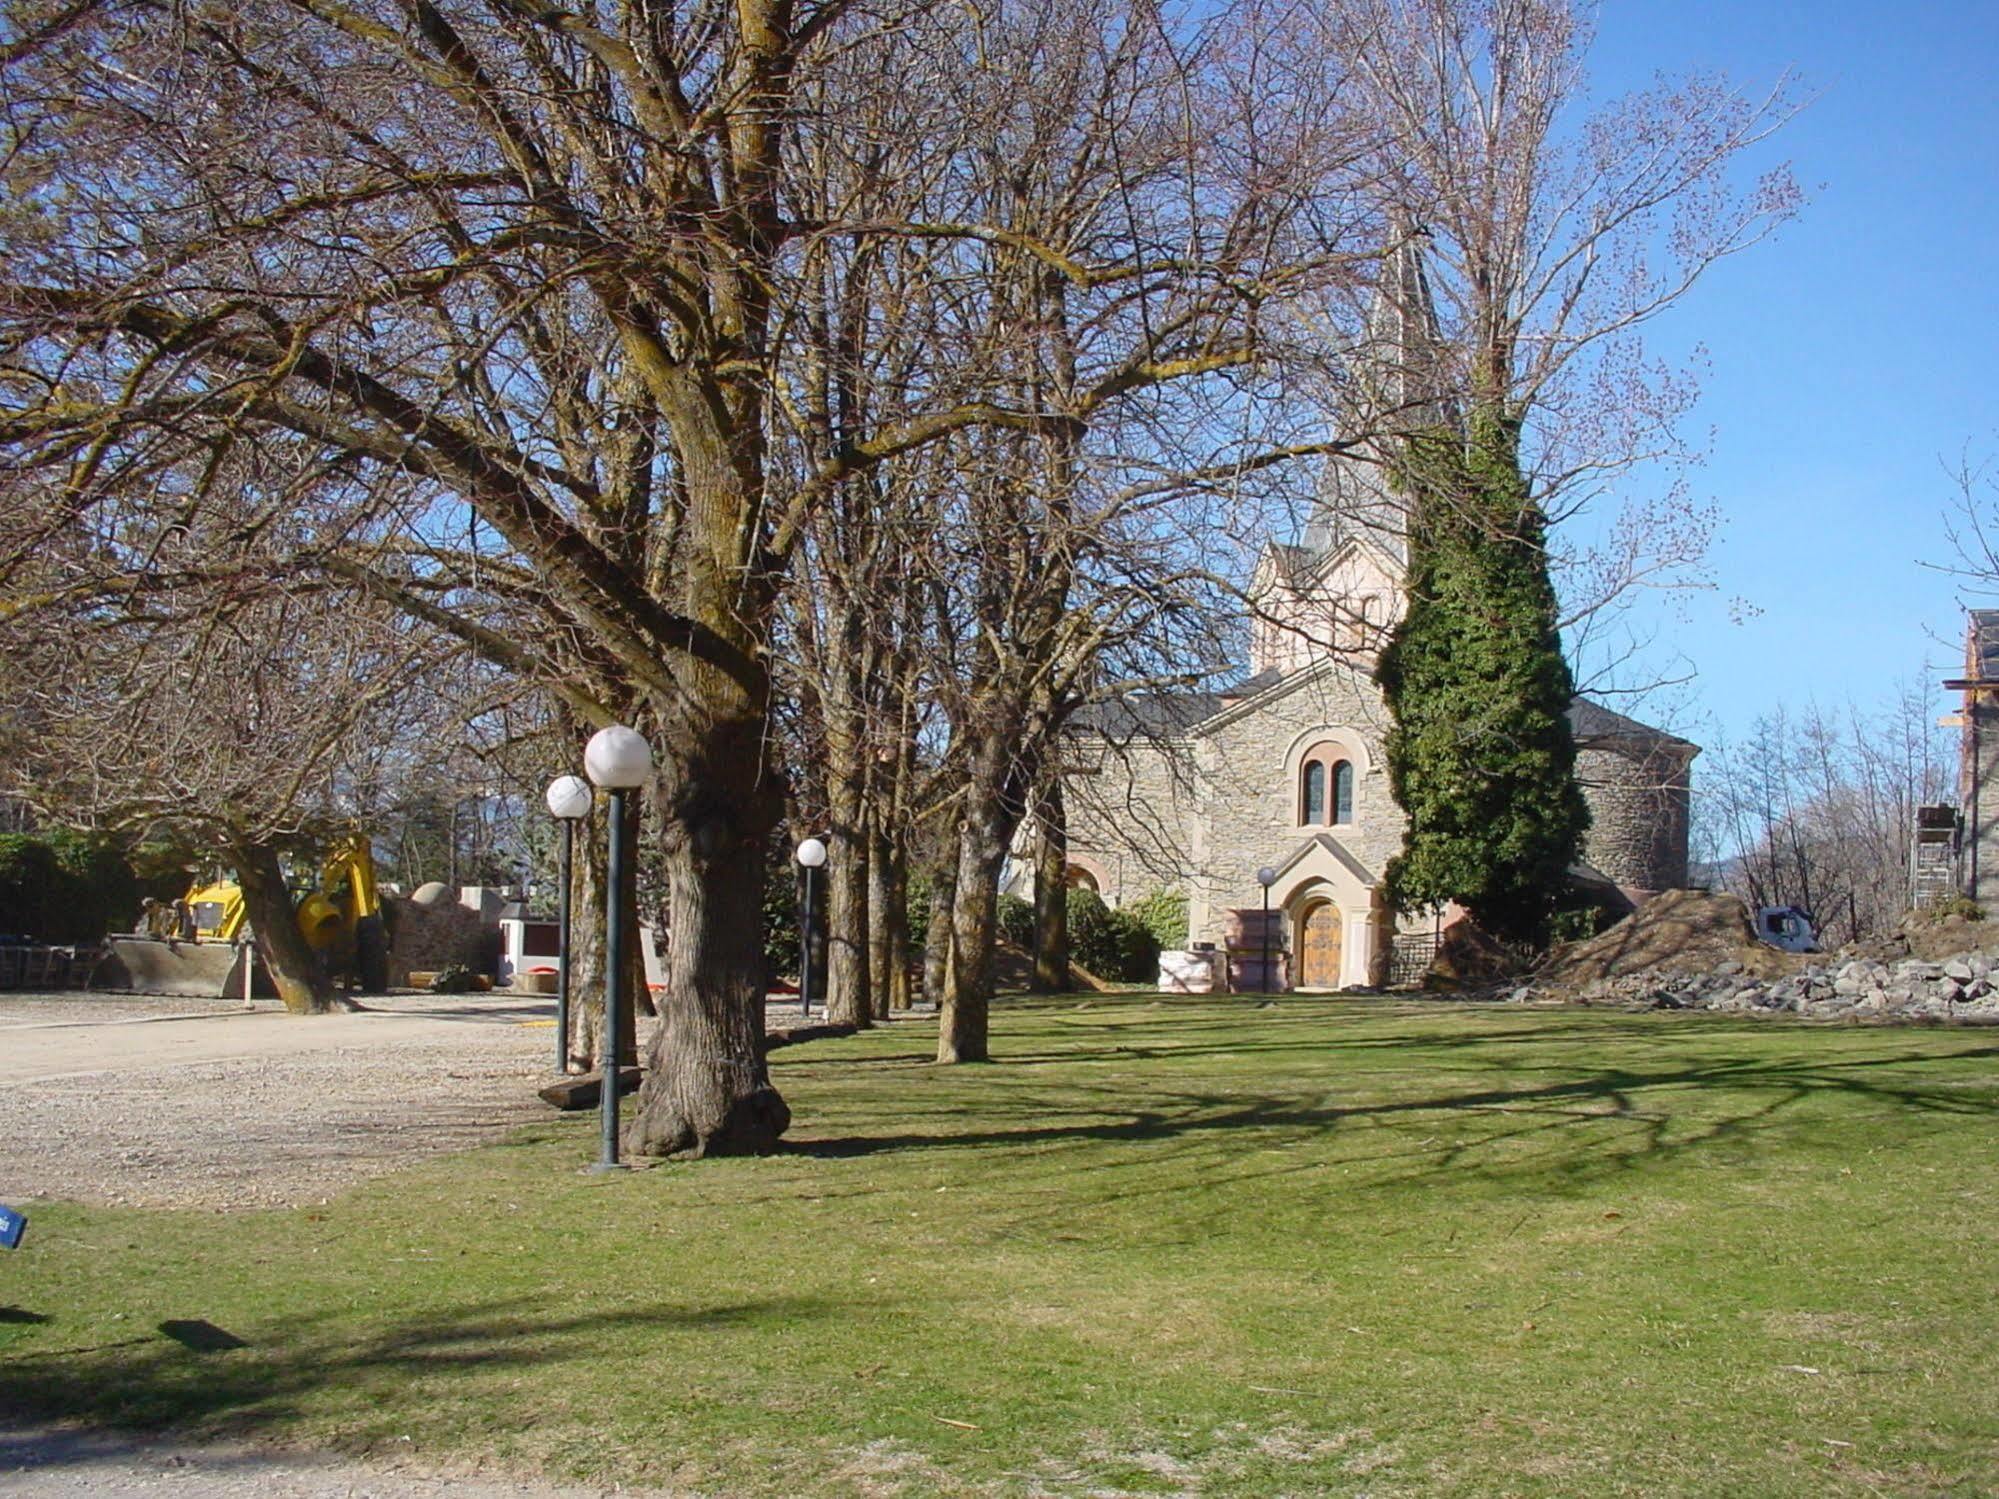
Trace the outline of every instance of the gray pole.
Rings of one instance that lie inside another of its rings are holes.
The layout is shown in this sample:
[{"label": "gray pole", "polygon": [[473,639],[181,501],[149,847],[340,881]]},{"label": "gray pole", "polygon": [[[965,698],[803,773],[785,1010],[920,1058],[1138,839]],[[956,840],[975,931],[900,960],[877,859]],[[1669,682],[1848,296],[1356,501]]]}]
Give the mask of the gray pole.
[{"label": "gray pole", "polygon": [[801,972],[800,976],[801,1016],[809,1016],[811,1004],[812,974],[812,897],[815,870],[811,865],[805,865],[801,933]]},{"label": "gray pole", "polygon": [[558,1075],[567,1075],[569,1059],[571,942],[571,892],[574,819],[564,818],[562,822],[563,840],[560,870],[561,895],[559,910],[559,978],[556,1023],[556,1071]]},{"label": "gray pole", "polygon": [[595,1169],[602,1171],[615,1170],[619,1164],[619,1088],[624,936],[623,897],[626,882],[624,832],[626,790],[616,787],[610,791],[610,816],[606,921],[604,1037],[600,1061],[602,1137],[600,1160]]}]

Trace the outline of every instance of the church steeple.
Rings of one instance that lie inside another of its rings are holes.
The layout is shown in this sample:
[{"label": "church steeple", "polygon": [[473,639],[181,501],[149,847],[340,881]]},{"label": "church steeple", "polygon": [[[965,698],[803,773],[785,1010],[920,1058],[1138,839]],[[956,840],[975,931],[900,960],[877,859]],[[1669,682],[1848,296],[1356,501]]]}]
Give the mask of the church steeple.
[{"label": "church steeple", "polygon": [[1368,535],[1399,561],[1405,556],[1402,507],[1388,482],[1386,468],[1402,435],[1450,420],[1451,411],[1444,371],[1444,344],[1425,260],[1428,232],[1397,214],[1391,225],[1361,336],[1347,354],[1346,406],[1338,416],[1337,431],[1360,446],[1353,452],[1331,459],[1323,472],[1315,512],[1301,541],[1314,558],[1330,553],[1352,534]]},{"label": "church steeple", "polygon": [[1355,354],[1357,379],[1365,395],[1361,416],[1370,431],[1407,431],[1435,424],[1443,414],[1437,408],[1444,398],[1442,337],[1423,252],[1430,239],[1425,229],[1399,221],[1393,227],[1367,321],[1366,338]]}]

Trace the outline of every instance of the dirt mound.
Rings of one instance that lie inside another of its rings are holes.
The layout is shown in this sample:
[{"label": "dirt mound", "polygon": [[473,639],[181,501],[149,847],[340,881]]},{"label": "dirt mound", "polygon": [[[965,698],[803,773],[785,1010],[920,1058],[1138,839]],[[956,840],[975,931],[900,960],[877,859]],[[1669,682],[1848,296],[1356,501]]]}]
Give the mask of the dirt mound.
[{"label": "dirt mound", "polygon": [[[1033,956],[1002,938],[995,938],[994,989],[996,993],[1036,993]],[[1115,992],[1118,986],[1104,980],[1072,961],[1070,965],[1070,988],[1075,991]]]},{"label": "dirt mound", "polygon": [[1555,949],[1536,977],[1537,986],[1572,989],[1612,978],[1651,973],[1713,972],[1726,962],[1740,963],[1742,971],[1759,978],[1781,978],[1797,968],[1801,960],[1756,941],[1747,905],[1733,895],[1692,890],[1665,891],[1596,938]]},{"label": "dirt mound", "polygon": [[1909,958],[1937,963],[1979,949],[1999,939],[1999,927],[1985,920],[1977,907],[1964,903],[1962,909],[1910,911],[1901,921],[1896,931],[1886,936],[1848,944],[1840,950],[1840,955],[1890,963]]},{"label": "dirt mound", "polygon": [[1522,959],[1466,916],[1444,929],[1434,958],[1422,981],[1425,990],[1447,992],[1491,983],[1517,975],[1523,967]]}]

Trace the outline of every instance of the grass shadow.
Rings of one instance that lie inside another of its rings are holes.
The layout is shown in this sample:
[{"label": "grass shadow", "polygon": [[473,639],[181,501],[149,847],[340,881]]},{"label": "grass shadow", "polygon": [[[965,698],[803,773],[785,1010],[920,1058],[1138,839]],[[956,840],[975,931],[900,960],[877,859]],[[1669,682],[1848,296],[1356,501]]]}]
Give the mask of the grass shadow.
[{"label": "grass shadow", "polygon": [[[775,1296],[708,1306],[657,1305],[560,1316],[535,1311],[527,1297],[485,1302],[397,1326],[359,1342],[342,1341],[332,1326],[334,1315],[288,1317],[232,1335],[201,1318],[163,1321],[157,1334],[88,1347],[56,1348],[18,1355],[0,1367],[0,1410],[18,1418],[71,1421],[130,1431],[176,1431],[201,1439],[246,1438],[298,1416],[302,1398],[319,1386],[340,1386],[390,1411],[415,1380],[428,1384],[536,1363],[585,1361],[609,1337],[636,1329],[687,1330],[719,1329],[749,1323],[794,1324],[800,1320],[849,1314],[853,1310],[816,1297]],[[0,1473],[18,1465],[8,1440],[0,1438]]]}]

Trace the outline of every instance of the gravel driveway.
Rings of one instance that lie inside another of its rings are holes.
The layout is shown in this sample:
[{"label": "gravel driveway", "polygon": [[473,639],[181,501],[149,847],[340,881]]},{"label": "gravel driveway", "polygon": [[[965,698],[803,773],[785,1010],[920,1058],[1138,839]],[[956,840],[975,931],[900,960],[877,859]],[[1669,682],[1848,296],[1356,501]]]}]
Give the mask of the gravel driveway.
[{"label": "gravel driveway", "polygon": [[292,1018],[276,1006],[117,996],[0,994],[0,1201],[64,1198],[102,1204],[236,1209],[316,1203],[342,1188],[426,1155],[468,1148],[547,1112],[533,1092],[550,1074],[552,1000],[511,996],[412,996],[373,1000],[368,1013]]}]

